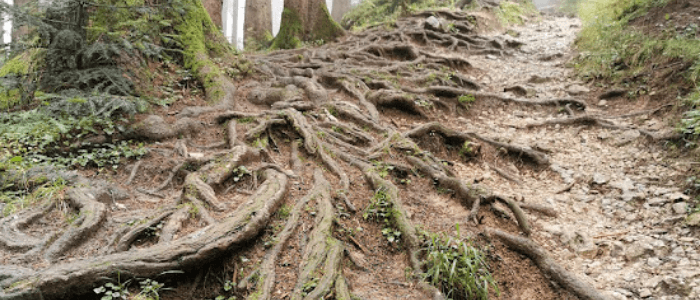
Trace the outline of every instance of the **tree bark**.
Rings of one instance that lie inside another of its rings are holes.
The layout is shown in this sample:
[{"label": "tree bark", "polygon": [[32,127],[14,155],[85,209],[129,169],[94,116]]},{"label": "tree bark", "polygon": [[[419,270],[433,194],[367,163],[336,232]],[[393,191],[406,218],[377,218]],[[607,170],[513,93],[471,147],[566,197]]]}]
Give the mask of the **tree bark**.
[{"label": "tree bark", "polygon": [[330,41],[340,36],[344,35],[344,31],[337,22],[333,20],[327,8],[324,0],[288,0],[284,2],[284,9],[281,22],[281,29],[272,46],[273,49],[290,49],[300,47],[302,41],[317,41],[323,43]]},{"label": "tree bark", "polygon": [[262,0],[254,1],[250,0],[246,1],[245,18],[244,30],[245,30],[244,36],[246,40],[250,37],[258,40],[263,38],[266,33],[271,34],[272,30],[272,25],[271,0]]}]

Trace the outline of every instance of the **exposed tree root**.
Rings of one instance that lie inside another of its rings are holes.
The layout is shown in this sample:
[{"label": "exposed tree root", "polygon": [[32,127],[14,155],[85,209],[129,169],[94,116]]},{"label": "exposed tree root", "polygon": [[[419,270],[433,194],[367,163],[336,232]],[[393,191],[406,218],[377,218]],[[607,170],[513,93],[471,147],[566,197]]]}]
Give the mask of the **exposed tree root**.
[{"label": "exposed tree root", "polygon": [[109,276],[118,269],[123,276],[150,277],[167,270],[188,269],[200,266],[202,261],[207,261],[221,255],[231,248],[256,236],[265,226],[286,193],[288,180],[284,174],[268,168],[263,174],[266,179],[250,200],[221,222],[203,229],[167,244],[158,244],[152,247],[79,260],[72,262],[55,264],[46,269],[14,274],[2,282],[3,290],[0,297],[9,298],[27,297],[39,293],[48,298],[62,298],[68,293],[86,292],[104,276]]},{"label": "exposed tree root", "polygon": [[[310,234],[308,243],[305,248],[302,256],[299,275],[295,286],[291,295],[291,299],[323,299],[326,295],[330,293],[339,277],[342,277],[340,265],[344,253],[343,248],[343,244],[332,236],[332,230],[334,215],[333,206],[330,200],[330,184],[325,180],[321,171],[317,169],[314,173],[315,187],[309,195],[311,199],[315,199],[317,203],[316,207],[317,211],[314,229]],[[317,281],[318,283],[313,290],[308,290],[307,286],[310,281]],[[323,274],[319,279],[318,274]]]},{"label": "exposed tree root", "polygon": [[55,261],[67,251],[83,242],[87,238],[96,231],[96,230],[106,218],[107,208],[105,204],[98,202],[94,195],[95,191],[84,188],[78,188],[67,191],[66,195],[71,205],[80,212],[78,218],[74,223],[79,226],[70,226],[68,230],[60,237],[45,251],[44,256],[48,261]]},{"label": "exposed tree root", "polygon": [[[360,168],[368,181],[376,192],[380,192],[385,193],[387,199],[392,203],[392,208],[394,211],[391,215],[393,224],[402,234],[402,240],[408,251],[411,266],[416,273],[422,271],[422,264],[419,260],[420,240],[417,234],[416,228],[408,218],[405,210],[398,194],[398,188],[391,182],[382,178],[374,171],[370,165],[355,161],[355,165]],[[430,295],[433,300],[445,299],[444,295],[436,288],[423,281],[419,282],[420,287]]]},{"label": "exposed tree root", "polygon": [[635,130],[654,141],[683,139],[683,134],[671,132],[669,133],[655,133],[647,130],[626,126],[618,125],[607,119],[599,116],[585,115],[563,119],[553,119],[540,122],[527,124],[526,128],[554,125],[591,125],[614,130]]},{"label": "exposed tree root", "polygon": [[[271,299],[272,290],[274,286],[276,274],[275,273],[275,266],[279,255],[289,239],[292,235],[299,223],[300,216],[305,205],[311,200],[322,197],[330,195],[330,184],[325,180],[321,171],[317,169],[314,173],[314,188],[304,197],[296,202],[290,213],[285,226],[277,237],[277,243],[266,255],[258,270],[258,279],[255,293],[250,296],[249,299]],[[242,290],[247,282],[243,280],[238,286]]]},{"label": "exposed tree root", "polygon": [[529,239],[516,236],[494,229],[487,229],[486,233],[490,236],[496,237],[509,247],[528,256],[542,271],[568,290],[573,292],[582,299],[591,300],[608,300],[612,298],[602,294],[595,289],[590,283],[583,281],[559,265],[553,260],[549,256],[545,250]]}]

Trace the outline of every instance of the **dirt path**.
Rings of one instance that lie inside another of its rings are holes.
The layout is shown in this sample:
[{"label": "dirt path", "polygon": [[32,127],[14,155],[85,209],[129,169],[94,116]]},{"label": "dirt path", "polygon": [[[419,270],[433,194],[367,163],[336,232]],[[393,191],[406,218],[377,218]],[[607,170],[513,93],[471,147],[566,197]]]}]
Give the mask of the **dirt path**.
[{"label": "dirt path", "polygon": [[[637,130],[613,129],[577,124],[539,126],[527,129],[528,124],[571,118],[563,108],[558,112],[509,106],[499,106],[480,109],[477,104],[473,117],[463,120],[458,126],[467,130],[475,130],[486,136],[498,136],[500,140],[533,147],[548,151],[552,165],[557,165],[564,176],[551,171],[534,172],[512,163],[496,160],[485,163],[496,165],[519,180],[518,184],[480,166],[459,165],[455,170],[464,178],[482,178],[487,185],[495,187],[510,195],[524,197],[525,201],[553,207],[559,213],[557,218],[534,216],[534,238],[551,251],[556,259],[568,269],[584,276],[599,289],[609,291],[618,299],[698,299],[700,295],[700,279],[697,231],[684,226],[687,198],[677,187],[682,184],[672,180],[688,168],[684,163],[664,160],[664,148],[654,143]],[[586,113],[590,115],[615,116],[656,108],[658,104],[628,100],[624,97],[603,101],[597,99],[598,92],[587,92],[572,77],[572,69],[564,67],[572,51],[570,47],[580,26],[576,19],[544,17],[543,21],[512,29],[525,44],[513,57],[473,56],[469,59],[485,73],[479,79],[494,93],[519,85],[536,98],[567,97],[570,92],[586,99],[589,105]],[[668,131],[670,127],[660,114],[647,114],[611,119],[618,126],[643,129],[652,132]]]}]

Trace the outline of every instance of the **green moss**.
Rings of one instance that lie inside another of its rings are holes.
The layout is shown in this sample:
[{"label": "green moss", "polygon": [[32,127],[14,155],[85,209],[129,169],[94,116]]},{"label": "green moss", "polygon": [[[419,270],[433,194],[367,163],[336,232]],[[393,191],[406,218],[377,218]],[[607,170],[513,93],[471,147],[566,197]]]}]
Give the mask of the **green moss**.
[{"label": "green moss", "polygon": [[320,41],[322,45],[322,43],[329,41],[343,34],[344,30],[342,28],[338,23],[334,21],[327,9],[326,5],[319,5],[317,11],[317,15],[316,19],[317,21],[313,30],[310,34],[309,40],[314,41]]},{"label": "green moss", "polygon": [[222,83],[224,76],[221,70],[210,58],[209,53],[211,52],[217,55],[224,55],[228,53],[228,49],[221,33],[216,28],[208,14],[200,1],[187,0],[189,3],[187,11],[183,19],[174,27],[179,34],[178,39],[183,47],[184,66],[192,71],[195,75],[202,83],[205,89],[207,100],[214,103],[218,102],[226,95]]},{"label": "green moss", "polygon": [[282,14],[281,24],[283,24],[271,47],[273,49],[294,49],[301,46],[301,42],[300,38],[303,34],[302,30],[303,28],[301,19],[295,11],[285,8]]},{"label": "green moss", "polygon": [[10,74],[14,74],[21,75],[26,74],[30,71],[31,65],[31,55],[29,52],[25,52],[16,56],[4,64],[0,70],[0,77],[6,76]]},{"label": "green moss", "polygon": [[522,3],[507,1],[501,2],[497,10],[496,9],[496,14],[500,22],[505,26],[517,24],[523,24],[522,16],[536,14],[537,10],[533,3],[527,0]]}]

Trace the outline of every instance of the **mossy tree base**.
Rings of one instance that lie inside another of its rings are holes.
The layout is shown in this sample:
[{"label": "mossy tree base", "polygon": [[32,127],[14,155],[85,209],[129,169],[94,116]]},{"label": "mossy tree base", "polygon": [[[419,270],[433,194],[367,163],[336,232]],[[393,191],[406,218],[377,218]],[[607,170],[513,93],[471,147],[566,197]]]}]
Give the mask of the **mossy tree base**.
[{"label": "mossy tree base", "polygon": [[340,36],[344,35],[344,31],[340,25],[333,20],[323,0],[291,0],[285,2],[285,7],[282,16],[280,32],[273,41],[271,49],[292,49],[300,47],[302,41],[307,42],[312,42],[320,44],[331,41]]}]

